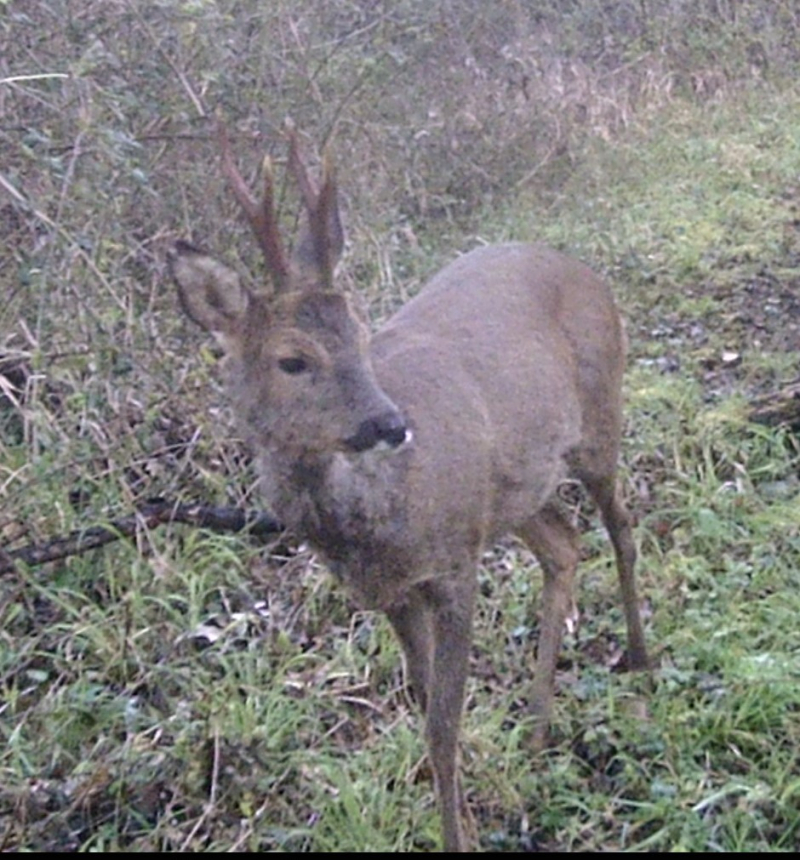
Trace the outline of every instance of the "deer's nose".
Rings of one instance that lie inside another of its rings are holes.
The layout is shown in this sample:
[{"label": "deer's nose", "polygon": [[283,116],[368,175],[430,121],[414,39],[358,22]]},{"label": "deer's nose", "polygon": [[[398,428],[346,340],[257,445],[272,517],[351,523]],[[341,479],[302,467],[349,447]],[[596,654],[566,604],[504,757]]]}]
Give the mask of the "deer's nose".
[{"label": "deer's nose", "polygon": [[355,434],[345,441],[346,447],[355,452],[362,452],[373,448],[383,442],[393,449],[396,449],[410,438],[410,431],[402,415],[396,411],[391,411],[367,419],[360,424]]}]

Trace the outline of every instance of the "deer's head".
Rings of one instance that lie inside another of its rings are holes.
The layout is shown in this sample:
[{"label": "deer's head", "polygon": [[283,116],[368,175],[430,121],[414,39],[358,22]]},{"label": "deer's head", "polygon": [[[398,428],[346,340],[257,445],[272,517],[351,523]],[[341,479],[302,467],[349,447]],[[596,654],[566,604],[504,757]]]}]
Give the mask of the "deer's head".
[{"label": "deer's head", "polygon": [[186,313],[219,340],[226,354],[229,387],[239,419],[256,449],[279,450],[299,457],[338,451],[362,452],[383,444],[396,449],[407,439],[408,431],[402,414],[378,385],[369,359],[369,331],[354,310],[347,295],[335,286],[334,273],[344,244],[334,172],[326,156],[320,188],[316,189],[299,156],[296,134],[291,134],[289,167],[299,187],[305,211],[302,229],[291,255],[287,255],[279,232],[273,199],[273,169],[268,159],[263,164],[264,189],[260,201],[253,196],[233,162],[227,136],[221,127],[222,169],[264,253],[270,283],[257,290],[244,285],[236,272],[189,243],[177,242],[168,259]]}]

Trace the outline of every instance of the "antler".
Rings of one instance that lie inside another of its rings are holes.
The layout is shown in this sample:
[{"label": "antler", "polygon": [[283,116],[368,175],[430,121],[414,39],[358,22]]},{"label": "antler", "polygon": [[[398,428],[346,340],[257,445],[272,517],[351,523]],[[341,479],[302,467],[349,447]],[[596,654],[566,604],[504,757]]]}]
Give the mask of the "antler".
[{"label": "antler", "polygon": [[290,144],[289,159],[289,167],[293,174],[299,187],[304,204],[309,213],[313,213],[316,209],[318,204],[318,192],[306,169],[300,154],[297,131],[293,122],[287,118],[285,125]]},{"label": "antler", "polygon": [[337,202],[337,190],[335,173],[329,151],[326,146],[323,157],[322,189],[317,190],[300,156],[298,138],[294,124],[287,120],[287,132],[290,140],[289,167],[298,185],[308,216],[308,237],[301,245],[302,256],[311,256],[311,260],[326,282],[331,287],[335,264],[342,250],[343,240],[343,232]]},{"label": "antler", "polygon": [[[242,209],[262,249],[268,269],[278,289],[285,285],[289,274],[289,266],[280,235],[274,207],[274,189],[272,165],[269,156],[265,156],[262,167],[264,185],[262,198],[260,202],[256,200],[237,168],[232,157],[226,128],[220,119],[218,123],[218,134],[221,152],[221,167],[235,197]],[[301,186],[304,198],[307,190]]]}]

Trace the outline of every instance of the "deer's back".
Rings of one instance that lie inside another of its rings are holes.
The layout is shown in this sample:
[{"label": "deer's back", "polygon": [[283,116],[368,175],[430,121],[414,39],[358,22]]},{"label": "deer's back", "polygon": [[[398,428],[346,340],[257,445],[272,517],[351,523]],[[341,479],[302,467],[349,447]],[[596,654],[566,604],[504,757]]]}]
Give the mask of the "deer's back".
[{"label": "deer's back", "polygon": [[[620,382],[624,358],[619,319],[608,287],[586,267],[540,245],[512,244],[479,248],[448,265],[375,335],[371,349],[379,383],[407,417],[415,435],[410,474],[411,492],[440,529],[453,529],[454,520],[464,518],[465,508],[475,509],[484,540],[513,529],[547,499],[567,472],[566,457],[585,446],[597,447],[618,422]],[[583,416],[598,411],[585,424],[597,429],[589,439],[583,431]]]}]

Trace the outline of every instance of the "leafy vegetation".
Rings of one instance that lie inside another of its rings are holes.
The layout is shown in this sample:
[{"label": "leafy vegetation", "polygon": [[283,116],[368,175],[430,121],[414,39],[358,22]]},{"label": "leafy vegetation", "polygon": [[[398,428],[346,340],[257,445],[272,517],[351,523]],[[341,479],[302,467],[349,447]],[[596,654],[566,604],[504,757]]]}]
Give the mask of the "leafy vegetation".
[{"label": "leafy vegetation", "polygon": [[[217,174],[212,117],[218,108],[228,121],[240,163],[254,171],[265,149],[283,159],[282,122],[291,113],[312,153],[333,138],[351,240],[342,274],[381,320],[452,255],[483,241],[538,238],[588,261],[613,282],[627,322],[631,348],[623,474],[641,548],[640,579],[656,668],[651,679],[617,673],[623,627],[606,538],[579,493],[565,487],[564,499],[586,531],[578,604],[561,661],[552,748],[537,758],[526,751],[526,700],[537,627],[538,575],[528,554],[513,543],[494,549],[485,559],[463,744],[467,789],[486,850],[795,850],[800,842],[800,490],[796,434],[748,421],[748,402],[794,380],[800,335],[800,95],[800,12],[791,0],[501,2],[175,0],[143,5],[132,0],[0,2],[0,224],[0,547],[7,549],[113,519],[149,496],[255,506],[252,473],[224,408],[211,347],[181,318],[165,272],[164,251],[177,237],[191,237],[257,275],[257,257]],[[382,617],[353,612],[307,550],[280,543],[266,551],[246,541],[173,526],[41,569],[18,568],[0,579],[0,848],[32,850],[405,850],[437,847],[438,825],[417,717],[404,689],[398,648]],[[282,188],[282,214],[290,231],[297,202]]]}]

